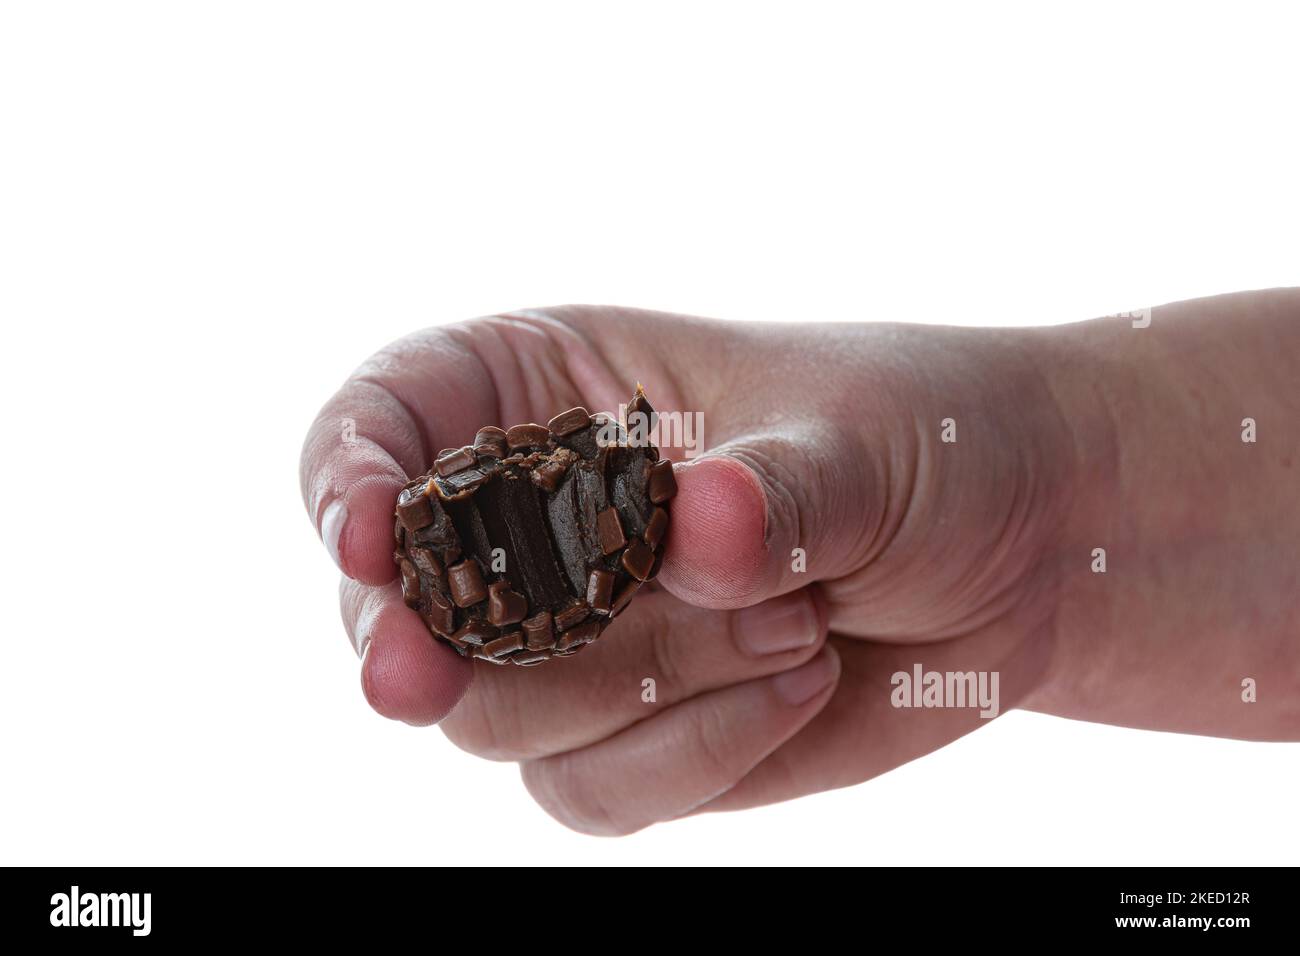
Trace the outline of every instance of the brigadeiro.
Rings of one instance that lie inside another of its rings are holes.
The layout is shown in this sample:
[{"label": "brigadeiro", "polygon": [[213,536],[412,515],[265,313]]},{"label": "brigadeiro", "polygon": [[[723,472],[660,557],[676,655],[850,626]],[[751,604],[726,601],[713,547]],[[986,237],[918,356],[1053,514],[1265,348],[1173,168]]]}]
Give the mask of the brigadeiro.
[{"label": "brigadeiro", "polygon": [[430,472],[406,484],[396,504],[396,552],[405,602],[418,612],[432,633],[464,655],[496,664],[537,665],[551,658],[572,656],[594,640],[658,571],[669,518],[668,503],[677,491],[671,465],[649,441],[655,414],[639,384],[627,411],[627,429],[604,415],[591,416],[582,406],[560,413],[546,423],[480,428],[471,445],[440,451]]}]

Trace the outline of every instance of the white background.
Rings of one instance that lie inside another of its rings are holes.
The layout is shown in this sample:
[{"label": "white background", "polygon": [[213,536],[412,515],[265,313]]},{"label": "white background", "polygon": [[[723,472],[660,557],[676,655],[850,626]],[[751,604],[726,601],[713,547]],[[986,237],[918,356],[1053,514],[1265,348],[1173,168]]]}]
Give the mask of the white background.
[{"label": "white background", "polygon": [[[459,752],[436,731],[387,722],[368,711],[336,609],[336,574],[298,501],[297,451],[314,412],[354,365],[386,342],[422,325],[513,308],[572,301],[611,302],[739,318],[1018,324],[1066,321],[1204,294],[1300,282],[1296,15],[1244,4],[1079,4],[1071,14],[1044,5],[740,3],[6,3],[0,11],[0,320],[3,331],[3,662],[0,666],[0,863],[850,863],[1296,863],[1300,837],[1294,818],[1300,747],[1142,733],[1018,713],[873,783],[769,808],[667,824],[618,841],[573,835],[532,805],[511,766],[486,763]],[[471,804],[500,824],[476,830],[457,823]]]}]

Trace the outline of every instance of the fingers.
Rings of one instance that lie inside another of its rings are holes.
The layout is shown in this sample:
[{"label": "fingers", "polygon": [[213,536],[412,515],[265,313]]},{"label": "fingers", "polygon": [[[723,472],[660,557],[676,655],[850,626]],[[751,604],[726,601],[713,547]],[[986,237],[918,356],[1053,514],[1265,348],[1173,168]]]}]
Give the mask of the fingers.
[{"label": "fingers", "polygon": [[441,727],[455,744],[477,755],[502,760],[526,759],[584,747],[701,693],[796,667],[814,656],[826,637],[826,614],[807,588],[739,612],[693,608],[663,591],[638,597],[597,642],[573,658],[534,668],[477,666],[475,685]]},{"label": "fingers", "polygon": [[[1009,619],[962,639],[923,645],[900,645],[835,638],[832,643],[843,660],[843,674],[836,697],[807,726],[754,768],[741,782],[700,809],[705,810],[735,810],[777,802],[820,791],[857,784],[930,753],[971,732],[990,725],[996,717],[1026,702],[1042,681],[1053,656],[1050,625],[1027,613],[1028,620]],[[917,665],[925,673],[986,675],[978,705],[962,707],[925,707],[900,705],[894,674],[914,676]]]},{"label": "fingers", "polygon": [[300,463],[300,482],[305,504],[330,555],[345,575],[367,584],[380,585],[394,579],[397,570],[392,560],[394,501],[408,477],[423,473],[441,445],[432,445],[440,436],[472,434],[477,422],[491,420],[495,392],[479,358],[442,330],[408,338],[382,351],[360,368],[319,413],[304,442]]},{"label": "fingers", "polygon": [[587,748],[523,763],[522,776],[531,794],[548,813],[575,830],[596,835],[624,835],[656,822],[682,816],[726,792],[766,756],[806,725],[830,700],[839,677],[839,657],[830,646],[824,646],[814,659],[794,670],[721,689],[692,698]]},{"label": "fingers", "polygon": [[470,661],[461,658],[450,648],[434,640],[421,620],[404,603],[396,583],[370,588],[344,577],[340,590],[341,608],[347,632],[362,661],[362,686],[366,699],[376,711],[386,717],[419,726],[436,723],[452,710],[470,685],[473,673]]},{"label": "fingers", "polygon": [[322,409],[309,432],[301,455],[300,476],[304,500],[331,557],[346,575],[371,584],[382,584],[396,576],[391,554],[393,547],[393,505],[409,473],[419,474],[425,454],[417,425],[395,396],[384,387],[368,381],[352,380]]},{"label": "fingers", "polygon": [[713,450],[709,455],[674,469],[678,487],[660,580],[667,589],[690,603],[716,608],[743,607],[822,579],[846,574],[862,564],[882,512],[879,500],[885,482],[876,460],[848,446],[846,437],[810,424],[733,440]]}]

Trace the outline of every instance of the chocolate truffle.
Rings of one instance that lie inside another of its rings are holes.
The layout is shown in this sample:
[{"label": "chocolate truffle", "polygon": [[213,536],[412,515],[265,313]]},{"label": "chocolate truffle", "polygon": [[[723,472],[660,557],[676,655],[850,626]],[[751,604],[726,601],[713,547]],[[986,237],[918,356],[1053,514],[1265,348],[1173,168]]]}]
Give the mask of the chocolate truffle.
[{"label": "chocolate truffle", "polygon": [[639,385],[628,407],[630,433],[606,416],[592,416],[581,406],[561,412],[544,425],[525,423],[504,429],[490,425],[478,430],[471,445],[439,451],[430,472],[407,483],[396,502],[395,551],[404,598],[436,636],[462,655],[496,664],[535,665],[554,657],[571,656],[596,639],[658,568],[669,519],[668,505],[676,490],[671,463],[661,459],[644,426],[653,420],[654,412]]}]

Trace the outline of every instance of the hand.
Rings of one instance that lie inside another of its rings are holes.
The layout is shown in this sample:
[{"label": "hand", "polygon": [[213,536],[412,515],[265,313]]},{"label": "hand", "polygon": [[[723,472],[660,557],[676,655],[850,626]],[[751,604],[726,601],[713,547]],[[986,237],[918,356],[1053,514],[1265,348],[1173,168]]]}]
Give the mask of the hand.
[{"label": "hand", "polygon": [[[1066,349],[1074,332],[969,330],[880,325],[756,326],[625,311],[578,308],[512,315],[420,333],[392,345],[367,362],[323,410],[303,449],[303,491],[310,511],[344,574],[344,622],[363,661],[362,688],[377,711],[414,724],[438,722],[456,744],[489,758],[520,760],[529,790],[554,816],[582,831],[617,834],[695,811],[750,806],[865,780],[987,723],[976,708],[916,709],[893,707],[891,676],[900,671],[998,672],[1000,713],[1020,704],[1061,713],[1079,705],[1078,675],[1061,666],[1078,655],[1077,615],[1062,614],[1091,586],[1088,542],[1095,538],[1096,492],[1123,484],[1117,448]],[[480,425],[542,420],[573,404],[613,411],[640,379],[657,408],[703,412],[709,455],[681,465],[660,587],[639,597],[600,641],[573,659],[529,669],[475,667],[432,639],[400,599],[390,558],[393,502],[406,477],[427,471],[432,451],[465,442]],[[340,442],[343,419],[355,420],[358,442]],[[641,700],[645,677],[656,680],[656,702]],[[1112,645],[1112,634],[1099,633],[1090,645]]]}]

